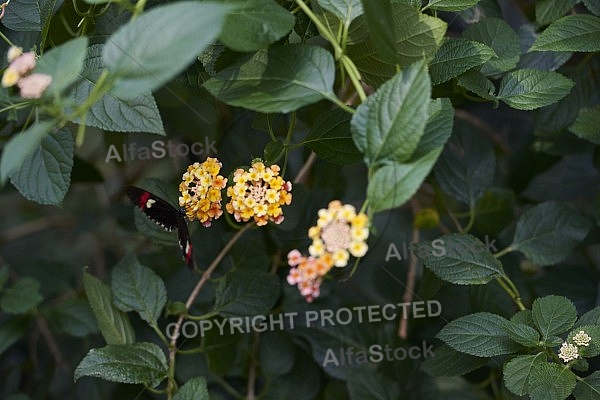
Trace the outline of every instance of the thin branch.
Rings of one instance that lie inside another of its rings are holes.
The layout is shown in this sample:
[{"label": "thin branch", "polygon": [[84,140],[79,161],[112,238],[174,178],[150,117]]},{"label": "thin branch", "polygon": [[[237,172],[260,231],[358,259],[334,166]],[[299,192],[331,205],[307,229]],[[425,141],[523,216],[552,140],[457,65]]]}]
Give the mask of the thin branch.
[{"label": "thin branch", "polygon": [[[403,297],[403,303],[410,303],[412,300],[414,292],[416,276],[417,258],[415,255],[411,255],[409,263],[409,267],[407,272],[406,285],[405,291]],[[405,318],[401,317],[399,326],[398,335],[401,339],[406,339],[408,335],[408,314]],[[420,230],[413,225],[411,243],[418,243],[420,236]],[[413,217],[418,213],[420,207],[414,198],[410,201]]]},{"label": "thin branch", "polygon": [[304,183],[308,172],[315,162],[317,158],[316,153],[312,152],[311,153],[299,172],[298,173],[293,182],[296,184],[297,183]]},{"label": "thin branch", "polygon": [[510,156],[512,152],[511,148],[506,144],[500,134],[495,130],[487,123],[483,120],[475,115],[463,109],[455,108],[455,116],[468,122],[474,126],[488,136],[493,143],[500,148],[502,152],[508,156]]},{"label": "thin branch", "polygon": [[42,316],[38,314],[35,317],[36,324],[42,335],[56,363],[60,368],[64,368],[67,372],[69,369],[69,367],[63,356],[59,346],[56,341],[45,320]]}]

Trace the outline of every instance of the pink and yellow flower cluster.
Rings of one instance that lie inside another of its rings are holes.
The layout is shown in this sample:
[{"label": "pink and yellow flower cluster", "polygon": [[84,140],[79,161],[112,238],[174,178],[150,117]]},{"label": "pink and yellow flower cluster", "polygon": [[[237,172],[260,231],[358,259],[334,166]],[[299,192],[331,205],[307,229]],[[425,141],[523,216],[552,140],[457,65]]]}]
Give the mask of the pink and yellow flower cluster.
[{"label": "pink and yellow flower cluster", "polygon": [[324,277],[333,266],[346,267],[351,256],[358,258],[364,257],[368,249],[367,241],[369,234],[369,221],[367,215],[363,213],[357,213],[354,206],[335,200],[329,203],[328,208],[319,210],[317,224],[308,230],[308,235],[312,242],[309,248],[310,257],[305,257],[297,250],[292,250],[288,255],[288,264],[292,267],[287,278],[288,283],[292,285],[298,285],[301,295],[305,297],[307,302],[312,302],[320,293],[320,286]]},{"label": "pink and yellow flower cluster", "polygon": [[10,64],[3,73],[1,83],[3,87],[11,87],[16,84],[20,90],[20,96],[24,98],[35,99],[40,98],[51,82],[53,78],[49,75],[40,73],[30,73],[36,67],[36,57],[34,52],[29,52],[23,53],[21,48],[12,46],[7,53],[7,59]]}]

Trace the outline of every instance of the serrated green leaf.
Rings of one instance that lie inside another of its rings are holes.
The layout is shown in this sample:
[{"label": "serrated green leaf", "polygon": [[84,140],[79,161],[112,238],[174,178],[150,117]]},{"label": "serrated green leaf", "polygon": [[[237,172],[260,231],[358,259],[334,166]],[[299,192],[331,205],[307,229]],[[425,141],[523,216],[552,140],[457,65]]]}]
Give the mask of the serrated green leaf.
[{"label": "serrated green leaf", "polygon": [[535,2],[535,14],[536,22],[540,25],[546,25],[563,16],[580,1],[578,0],[540,0]]},{"label": "serrated green leaf", "polygon": [[565,204],[549,201],[540,204],[526,211],[518,220],[515,234],[511,248],[522,252],[531,260],[541,266],[557,263],[565,259],[579,242],[584,239],[591,226],[591,222],[579,214],[577,210]]},{"label": "serrated green leaf", "polygon": [[495,159],[492,147],[488,140],[471,126],[463,122],[455,127],[454,133],[449,140],[434,170],[436,179],[443,191],[472,207],[474,207],[476,201],[492,183],[495,171]]},{"label": "serrated green leaf", "polygon": [[86,272],[83,273],[83,282],[87,298],[96,317],[100,331],[108,345],[113,345],[126,344],[135,342],[135,333],[126,314],[116,308],[112,303],[112,295],[110,289],[98,279]]},{"label": "serrated green leaf", "polygon": [[576,386],[573,392],[573,394],[577,400],[597,400],[600,396],[600,371],[596,371],[581,380],[578,381]]},{"label": "serrated green leaf", "polygon": [[472,68],[482,65],[491,58],[496,55],[493,49],[479,42],[462,39],[448,38],[442,44],[436,53],[434,58],[429,65],[429,69],[432,79],[433,84],[440,84],[460,75]]},{"label": "serrated green leaf", "polygon": [[196,377],[190,379],[183,385],[178,390],[172,400],[209,400],[209,394],[208,392],[206,378],[202,377]]},{"label": "serrated green leaf", "polygon": [[515,353],[521,349],[520,345],[510,339],[504,328],[509,321],[497,315],[485,312],[480,312],[467,315],[450,322],[438,333],[436,337],[443,341],[452,348],[460,352],[481,357],[490,357],[499,355]]},{"label": "serrated green leaf", "polygon": [[516,313],[511,317],[510,321],[514,323],[518,323],[527,325],[531,327],[535,326],[534,323],[532,314],[531,310],[526,309],[520,311]]},{"label": "serrated green leaf", "polygon": [[502,79],[497,97],[513,108],[521,110],[531,110],[550,105],[557,102],[568,94],[574,85],[573,81],[556,72],[535,70],[531,69],[521,69],[507,73]]},{"label": "serrated green leaf", "polygon": [[529,51],[544,51],[542,50],[555,51],[591,52],[600,51],[600,17],[580,14],[574,15],[566,16],[557,20],[548,26],[538,37]]},{"label": "serrated green leaf", "polygon": [[480,72],[475,70],[470,70],[458,77],[457,81],[457,85],[462,87],[474,93],[482,98],[489,100],[494,100],[495,104],[497,101],[495,95],[496,89],[492,81],[491,81],[484,75]]},{"label": "serrated green leaf", "polygon": [[72,133],[65,128],[63,128],[45,136],[37,149],[23,161],[22,167],[11,175],[10,179],[13,184],[25,198],[43,204],[50,204],[55,205],[61,203],[70,186],[74,152],[74,141]]},{"label": "serrated green leaf", "polygon": [[431,270],[439,277],[445,281],[462,285],[475,285],[487,283],[493,279],[504,274],[501,262],[488,252],[484,244],[472,235],[457,233],[443,236],[431,242],[424,242],[417,245],[418,255],[423,260],[425,267]]},{"label": "serrated green leaf", "polygon": [[117,308],[124,312],[136,311],[142,319],[152,325],[155,325],[166,303],[167,297],[166,289],[163,281],[156,273],[147,267],[141,265],[134,254],[129,254],[118,263],[113,270],[112,275],[112,282],[113,302]]},{"label": "serrated green leaf", "polygon": [[39,291],[40,283],[36,279],[29,277],[24,277],[16,281],[12,287],[3,290],[2,296],[0,299],[0,307],[4,312],[12,314],[24,314],[30,311],[39,305],[43,300],[43,298]]},{"label": "serrated green leaf", "polygon": [[527,23],[520,26],[518,31],[521,44],[521,49],[522,53],[517,68],[520,69],[534,69],[548,71],[555,71],[564,64],[571,58],[572,54],[571,52],[538,51],[532,52],[527,52],[540,34],[536,31],[540,28],[532,23]]},{"label": "serrated green leaf", "polygon": [[448,98],[437,98],[430,101],[428,109],[428,115],[423,135],[421,137],[417,148],[413,154],[412,159],[415,160],[425,155],[435,149],[441,149],[451,135],[454,125],[454,109],[451,102]]},{"label": "serrated green leaf", "polygon": [[281,291],[281,286],[277,277],[271,274],[260,271],[254,271],[250,274],[242,270],[235,270],[229,273],[224,280],[219,283],[216,292],[216,302],[213,308],[212,312],[225,316],[232,317],[262,315],[267,315],[278,299]]},{"label": "serrated green leaf", "polygon": [[207,81],[203,85],[211,94],[228,104],[267,113],[274,112],[286,113],[320,100],[333,97],[333,84],[335,76],[335,69],[333,57],[324,49],[316,46],[300,45],[279,46],[273,45],[267,50],[260,50],[243,62],[221,70],[213,77]]},{"label": "serrated green leaf", "polygon": [[490,358],[484,357],[479,357],[467,354],[457,351],[446,345],[442,345],[434,350],[435,357],[426,359],[421,368],[429,374],[435,377],[442,377],[459,376],[464,375],[487,364]]},{"label": "serrated green leaf", "polygon": [[89,376],[115,382],[134,384],[145,384],[155,387],[167,376],[168,370],[167,361],[164,352],[154,343],[139,342],[139,343],[116,345],[118,344],[108,345],[102,348],[91,349],[75,369],[74,376],[75,381],[84,376]]},{"label": "serrated green leaf", "polygon": [[537,364],[546,361],[545,354],[541,352],[534,355],[524,355],[515,357],[504,364],[503,371],[503,377],[506,388],[516,395],[521,396],[526,395],[528,388],[528,384],[533,367]]},{"label": "serrated green leaf", "polygon": [[367,368],[350,371],[347,381],[348,392],[351,399],[362,399],[385,400],[398,399],[400,395],[400,388],[395,381],[389,378],[375,370]]},{"label": "serrated green leaf", "polygon": [[80,299],[69,299],[60,303],[51,309],[47,318],[49,326],[54,332],[65,333],[71,336],[78,337],[85,337],[99,332],[98,325],[92,310],[88,303],[84,300]]},{"label": "serrated green leaf", "polygon": [[403,162],[409,160],[415,151],[424,132],[430,99],[431,85],[430,80],[423,63],[418,63],[402,70],[392,79],[381,86],[378,90],[359,106],[351,121],[352,136],[359,150],[363,152],[365,161],[369,168],[375,168],[382,164],[390,162]]},{"label": "serrated green leaf", "polygon": [[362,161],[362,154],[356,147],[353,141],[351,133],[350,123],[352,115],[341,109],[337,108],[325,112],[318,116],[311,126],[307,135],[303,140],[302,144],[307,146],[313,150],[319,158],[335,164],[347,165],[356,163]]},{"label": "serrated green leaf", "polygon": [[516,323],[511,321],[506,325],[506,330],[510,338],[514,341],[524,346],[529,347],[534,347],[538,345],[540,337],[538,332],[532,327],[522,323]]},{"label": "serrated green leaf", "polygon": [[480,0],[430,0],[426,6],[427,7],[435,10],[442,11],[460,11],[468,9],[476,5]]},{"label": "serrated green leaf", "polygon": [[494,234],[499,232],[514,219],[514,211],[516,200],[515,195],[511,190],[502,188],[490,188],[478,199],[475,205],[475,221],[474,226],[480,231],[490,234]]},{"label": "serrated green leaf", "polygon": [[503,20],[496,18],[486,18],[469,26],[463,33],[463,38],[475,41],[480,42],[492,48],[496,55],[484,64],[481,69],[481,73],[487,76],[495,75],[513,69],[517,64],[519,60],[520,50],[519,38],[516,32]]},{"label": "serrated green leaf", "polygon": [[20,31],[24,32],[29,31],[41,31],[41,25],[40,8],[38,0],[15,0],[10,2],[10,11],[6,12],[2,19],[2,25],[14,31]]},{"label": "serrated green leaf", "polygon": [[577,321],[575,325],[577,328],[577,326],[588,325],[600,325],[600,306],[598,306],[590,310],[581,316]]},{"label": "serrated green leaf", "polygon": [[576,383],[576,375],[568,369],[568,367],[554,363],[545,363],[537,363],[533,366],[528,384],[528,388],[527,392],[530,396],[531,400],[564,400],[569,396],[575,387]]},{"label": "serrated green leaf", "polygon": [[396,27],[394,16],[394,7],[390,0],[383,0],[376,2],[362,0],[365,18],[368,28],[370,40],[369,41],[379,56],[386,62],[392,64],[396,64],[397,55],[395,39]]},{"label": "serrated green leaf", "polygon": [[42,141],[55,125],[55,121],[44,121],[35,123],[23,132],[12,137],[4,147],[2,154],[2,158],[0,162],[0,182],[4,183],[8,177],[12,176],[23,164],[39,147]]},{"label": "serrated green leaf", "polygon": [[46,74],[52,76],[52,80],[46,91],[48,94],[57,95],[63,90],[77,80],[82,69],[88,43],[87,37],[80,37],[68,41],[59,46],[53,48],[44,54],[38,61],[34,72]]},{"label": "serrated green leaf", "polygon": [[116,96],[124,99],[137,97],[163,85],[190,64],[204,48],[208,46],[220,33],[224,19],[231,8],[227,5],[208,2],[181,1],[176,3],[156,6],[135,19],[123,25],[107,40],[103,50],[103,60],[105,65],[117,79],[111,91]]},{"label": "serrated green leaf", "polygon": [[29,328],[30,322],[29,318],[25,317],[15,317],[7,320],[3,320],[3,322],[0,326],[0,356],[10,347],[14,344],[22,337],[28,332]]},{"label": "serrated green leaf", "polygon": [[295,20],[292,14],[273,0],[227,0],[221,2],[235,7],[235,11],[228,14],[225,18],[222,31],[219,37],[220,41],[228,47],[236,51],[245,52],[254,51],[265,47],[281,38],[293,28]]},{"label": "serrated green leaf", "polygon": [[433,167],[443,149],[440,147],[430,151],[421,157],[406,163],[393,163],[377,168],[369,180],[367,191],[367,197],[369,205],[374,212],[379,212],[401,206],[414,195]]},{"label": "serrated green leaf", "polygon": [[580,138],[588,140],[595,144],[600,144],[600,105],[595,105],[597,106],[581,108],[574,123],[569,128],[569,130]]},{"label": "serrated green leaf", "polygon": [[[165,135],[162,119],[152,93],[144,93],[133,98],[122,99],[115,96],[112,92],[108,92],[92,105],[85,118],[85,125],[113,132],[141,132]],[[72,93],[73,98],[76,104],[80,104],[88,98],[96,83],[103,69],[102,54],[103,44],[97,44],[89,47],[87,53],[82,74],[84,79],[77,83]],[[74,119],[74,122],[83,123],[83,119]]]},{"label": "serrated green leaf", "polygon": [[361,0],[318,0],[319,5],[324,9],[332,13],[345,23],[349,25],[354,19],[363,14],[364,10],[362,5]]},{"label": "serrated green leaf", "polygon": [[572,327],[577,317],[577,313],[574,305],[570,300],[561,296],[551,295],[535,299],[532,308],[532,314],[535,325],[541,333],[544,340],[551,337],[564,333]]},{"label": "serrated green leaf", "polygon": [[[358,68],[366,82],[375,86],[380,85],[395,75],[397,71],[395,65],[407,66],[421,60],[432,58],[442,43],[448,25],[440,19],[421,13],[410,5],[394,3],[391,6],[392,29],[387,30],[380,18],[373,23],[369,23],[369,29],[376,29],[384,31],[393,42],[386,51],[390,53],[387,57],[381,55],[382,39],[375,38],[370,31],[369,39],[352,46],[348,46],[348,54]],[[374,6],[381,7],[382,2],[366,2]],[[384,10],[383,14],[388,14]]]},{"label": "serrated green leaf", "polygon": [[600,16],[600,0],[583,0],[583,2],[589,11],[598,16]]}]

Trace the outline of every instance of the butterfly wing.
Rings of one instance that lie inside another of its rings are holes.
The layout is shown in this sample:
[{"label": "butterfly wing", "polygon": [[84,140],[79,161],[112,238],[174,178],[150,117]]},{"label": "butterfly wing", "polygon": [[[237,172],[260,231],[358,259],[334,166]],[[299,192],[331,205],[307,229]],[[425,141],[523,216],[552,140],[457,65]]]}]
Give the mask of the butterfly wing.
[{"label": "butterfly wing", "polygon": [[186,265],[191,268],[193,267],[193,252],[191,240],[184,213],[173,206],[163,199],[143,189],[131,186],[127,188],[127,193],[132,202],[151,220],[168,231],[172,231],[177,227],[178,233],[179,243]]},{"label": "butterfly wing", "polygon": [[168,231],[172,231],[179,226],[179,210],[178,210],[166,201],[143,189],[131,186],[127,188],[127,193],[132,202],[149,218],[154,222]]}]

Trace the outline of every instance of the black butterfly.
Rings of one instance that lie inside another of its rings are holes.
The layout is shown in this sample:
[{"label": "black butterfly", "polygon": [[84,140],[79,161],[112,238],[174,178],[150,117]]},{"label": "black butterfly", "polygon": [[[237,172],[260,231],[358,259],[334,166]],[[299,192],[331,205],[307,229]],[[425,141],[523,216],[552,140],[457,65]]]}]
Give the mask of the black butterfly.
[{"label": "black butterfly", "polygon": [[193,251],[190,236],[185,217],[185,211],[174,207],[163,199],[141,188],[131,186],[127,188],[127,193],[132,202],[150,219],[167,231],[173,231],[176,227],[178,231],[179,242],[186,265],[190,268],[193,268]]}]

